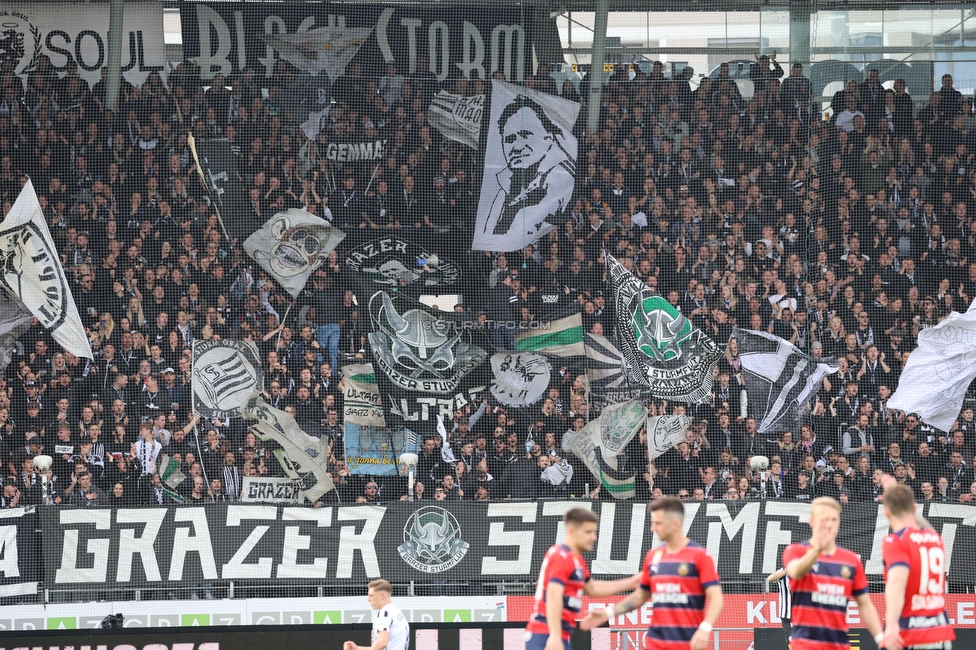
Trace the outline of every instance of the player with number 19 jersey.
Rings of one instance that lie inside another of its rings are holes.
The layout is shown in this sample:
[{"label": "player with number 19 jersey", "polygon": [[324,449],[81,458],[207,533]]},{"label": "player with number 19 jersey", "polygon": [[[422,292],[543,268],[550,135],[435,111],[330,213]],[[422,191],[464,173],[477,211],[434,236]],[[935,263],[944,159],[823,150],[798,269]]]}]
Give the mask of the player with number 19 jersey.
[{"label": "player with number 19 jersey", "polygon": [[550,548],[543,561],[540,571],[540,576],[536,592],[533,613],[526,628],[528,633],[548,636],[549,630],[546,618],[546,589],[552,581],[560,584],[564,587],[562,615],[562,637],[565,643],[570,640],[572,632],[577,626],[576,621],[581,609],[585,586],[590,577],[590,572],[583,557],[575,553],[565,544],[557,544]]},{"label": "player with number 19 jersey", "polygon": [[932,529],[910,527],[888,535],[883,539],[882,548],[886,574],[892,568],[900,565],[909,568],[909,575],[905,591],[905,599],[899,622],[900,635],[906,648],[956,640],[945,609],[945,550],[943,541],[938,533]]}]

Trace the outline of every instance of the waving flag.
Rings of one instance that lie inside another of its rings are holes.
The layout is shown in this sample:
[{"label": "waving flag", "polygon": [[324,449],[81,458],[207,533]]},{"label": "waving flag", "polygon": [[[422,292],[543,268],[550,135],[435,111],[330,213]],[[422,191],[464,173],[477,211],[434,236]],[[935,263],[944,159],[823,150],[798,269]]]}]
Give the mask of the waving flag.
[{"label": "waving flag", "polygon": [[961,411],[967,388],[976,376],[976,300],[964,314],[953,312],[935,327],[923,329],[918,336],[918,348],[912,352],[900,379],[898,388],[888,401],[888,407],[918,414],[924,422],[944,431],[949,431]]},{"label": "waving flag", "polygon": [[0,281],[6,293],[42,324],[63,348],[77,356],[92,359],[92,350],[60,260],[32,183],[28,180],[0,226]]},{"label": "waving flag", "polygon": [[787,341],[766,332],[737,329],[732,333],[737,342],[744,377],[750,412],[756,415],[758,433],[774,433],[788,430],[797,432],[802,414],[809,400],[815,397],[821,386],[824,377],[837,371],[839,367],[835,358],[815,359],[807,355]]},{"label": "waving flag", "polygon": [[273,48],[286,60],[300,70],[316,76],[324,71],[333,81],[344,72],[346,66],[366,41],[373,28],[324,27],[292,34],[263,34],[259,36],[265,43]]},{"label": "waving flag", "polygon": [[427,110],[427,121],[447,138],[461,143],[473,149],[478,149],[478,145],[485,102],[485,95],[466,96],[453,94],[441,90],[433,98]]},{"label": "waving flag", "polygon": [[289,293],[296,298],[301,294],[309,277],[325,262],[328,256],[346,236],[341,230],[333,227],[325,220],[300,209],[293,208],[276,214],[244,241],[244,250]]},{"label": "waving flag", "polygon": [[606,254],[614,295],[621,349],[627,362],[627,371],[631,380],[650,387],[653,394],[661,399],[699,403],[709,401],[713,369],[722,355],[721,349],[662,296],[648,287],[611,256]]},{"label": "waving flag", "polygon": [[641,398],[643,392],[647,392],[646,386],[632,381],[626,371],[626,361],[616,341],[616,337],[609,337],[588,333],[585,336],[586,375],[589,383],[591,397],[597,406],[610,403],[617,403]]},{"label": "waving flag", "polygon": [[693,421],[690,417],[682,415],[651,416],[647,420],[647,429],[648,459],[653,461],[677,444],[685,440],[685,432],[691,425]]},{"label": "waving flag", "polygon": [[637,400],[609,406],[595,419],[574,435],[564,437],[563,447],[577,456],[585,464],[602,488],[618,499],[629,499],[636,495],[635,471],[643,468],[643,459],[631,460],[629,469],[624,469],[618,461],[618,457],[645,424],[646,410]]}]

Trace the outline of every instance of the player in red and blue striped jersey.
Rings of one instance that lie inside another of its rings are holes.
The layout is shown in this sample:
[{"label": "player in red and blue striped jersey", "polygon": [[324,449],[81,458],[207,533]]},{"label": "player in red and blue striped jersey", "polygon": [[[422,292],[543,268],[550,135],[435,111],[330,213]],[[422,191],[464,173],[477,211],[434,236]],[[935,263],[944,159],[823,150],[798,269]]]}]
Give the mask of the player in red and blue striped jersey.
[{"label": "player in red and blue striped jersey", "polygon": [[650,506],[653,530],[665,544],[648,550],[641,576],[640,589],[617,604],[592,613],[580,624],[583,629],[595,628],[613,616],[618,616],[639,607],[649,600],[653,603],[652,623],[645,637],[645,647],[649,650],[704,650],[713,627],[722,610],[723,600],[719,577],[713,560],[708,551],[686,537],[682,529],[684,510],[683,502],[670,497],[654,501]]},{"label": "player in red and blue striped jersey", "polygon": [[592,550],[597,538],[597,516],[590,510],[583,508],[574,508],[565,514],[566,537],[565,542],[551,547],[544,558],[536,591],[534,609],[526,628],[526,650],[570,650],[570,638],[582,605],[582,596],[605,597],[635,589],[639,583],[640,573],[630,578],[611,581],[591,581],[589,571],[582,553]]},{"label": "player in red and blue striped jersey", "polygon": [[856,600],[863,623],[879,647],[883,638],[879,617],[869,597],[867,580],[861,561],[855,553],[836,545],[836,537],[839,529],[841,505],[829,496],[814,499],[811,505],[810,525],[813,533],[809,541],[788,546],[783,552],[783,563],[789,577],[793,596],[791,650],[846,650],[850,647],[848,637],[847,610],[850,598]]},{"label": "player in red and blue striped jersey", "polygon": [[945,607],[945,547],[940,535],[929,527],[924,520],[916,517],[915,499],[912,490],[888,475],[882,482],[884,488],[883,501],[886,516],[893,532],[882,541],[882,550],[885,566],[885,593],[886,609],[884,643],[885,650],[898,650],[923,647],[933,649],[950,647],[955,638]]}]

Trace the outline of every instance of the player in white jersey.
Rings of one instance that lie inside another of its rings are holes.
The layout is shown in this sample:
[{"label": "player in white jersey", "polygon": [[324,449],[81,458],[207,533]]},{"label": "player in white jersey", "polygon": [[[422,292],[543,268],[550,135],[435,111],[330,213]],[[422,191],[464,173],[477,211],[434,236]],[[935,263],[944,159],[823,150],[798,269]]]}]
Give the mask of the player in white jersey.
[{"label": "player in white jersey", "polygon": [[391,602],[392,587],[388,581],[380,579],[370,582],[368,586],[368,601],[373,611],[371,646],[360,646],[351,641],[346,641],[343,646],[343,650],[408,650],[410,633],[410,626],[403,612]]}]

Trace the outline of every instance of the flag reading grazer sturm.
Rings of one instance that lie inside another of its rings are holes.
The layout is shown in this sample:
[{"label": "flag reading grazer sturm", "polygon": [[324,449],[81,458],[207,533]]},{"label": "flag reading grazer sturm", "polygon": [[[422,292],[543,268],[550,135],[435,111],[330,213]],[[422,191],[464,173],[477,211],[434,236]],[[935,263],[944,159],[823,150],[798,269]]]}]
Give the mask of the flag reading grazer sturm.
[{"label": "flag reading grazer sturm", "polygon": [[258,394],[252,394],[241,408],[241,413],[258,439],[268,444],[271,455],[275,457],[285,475],[295,481],[304,496],[313,503],[335,487],[327,471],[329,459],[328,438],[317,439],[305,434],[291,415],[284,411],[272,407]]},{"label": "flag reading grazer sturm", "polygon": [[427,110],[427,121],[447,138],[461,143],[473,149],[477,149],[485,103],[485,95],[478,95],[468,96],[452,94],[441,89],[433,98]]},{"label": "flag reading grazer sturm", "polygon": [[664,399],[702,404],[710,399],[712,371],[722,354],[722,350],[663,297],[636,277],[610,255],[605,255],[613,287],[621,349],[627,362],[627,371],[631,380],[649,387],[654,396]]},{"label": "flag reading grazer sturm", "polygon": [[962,408],[965,395],[969,385],[976,377],[976,300],[965,313],[951,312],[947,318],[934,327],[921,330],[918,336],[918,348],[912,352],[900,378],[898,388],[888,401],[888,407],[919,415],[922,421],[942,431],[950,431]]},{"label": "flag reading grazer sturm", "polygon": [[646,428],[648,452],[648,460],[653,461],[677,444],[685,440],[685,432],[691,425],[693,421],[690,417],[682,415],[667,415],[663,416],[655,416],[647,418]]},{"label": "flag reading grazer sturm", "polygon": [[60,260],[32,183],[28,180],[0,226],[0,282],[8,295],[39,321],[65,350],[79,357],[93,359],[89,342]]},{"label": "flag reading grazer sturm", "polygon": [[836,358],[824,358],[816,359],[807,355],[787,341],[766,332],[736,329],[731,336],[736,339],[738,352],[741,363],[750,412],[756,416],[758,433],[775,433],[788,430],[797,432],[804,411],[810,399],[815,397],[820,389],[824,377],[837,371],[839,367]]},{"label": "flag reading grazer sturm", "polygon": [[291,295],[297,298],[303,290],[308,279],[326,260],[328,256],[345,237],[345,233],[333,227],[326,220],[299,209],[293,208],[276,214],[244,241],[244,250]]},{"label": "flag reading grazer sturm", "polygon": [[519,251],[559,226],[569,214],[575,183],[575,171],[578,143],[573,131],[580,109],[580,104],[551,95],[495,80],[492,84],[489,121],[484,146],[484,170],[472,250]]},{"label": "flag reading grazer sturm", "polygon": [[645,424],[647,411],[637,400],[607,406],[597,419],[593,420],[580,431],[564,438],[563,447],[582,460],[602,488],[618,499],[629,499],[636,495],[635,471],[644,467],[643,458],[628,459],[629,469],[619,467],[618,456]]},{"label": "flag reading grazer sturm", "polygon": [[241,416],[241,407],[251,394],[263,390],[263,372],[257,348],[252,342],[231,339],[211,340],[196,339],[193,343],[192,389],[193,411],[207,419],[237,417]]}]

